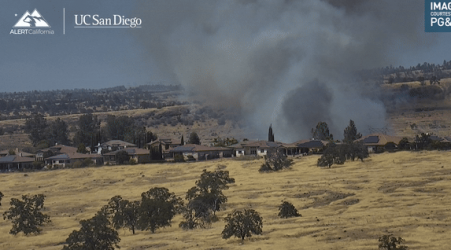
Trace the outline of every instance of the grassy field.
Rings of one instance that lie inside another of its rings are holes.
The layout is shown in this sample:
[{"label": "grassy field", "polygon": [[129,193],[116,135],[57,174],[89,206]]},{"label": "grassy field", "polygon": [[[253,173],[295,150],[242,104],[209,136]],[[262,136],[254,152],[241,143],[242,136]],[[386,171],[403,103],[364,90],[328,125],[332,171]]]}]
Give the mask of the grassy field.
[{"label": "grassy field", "polygon": [[[317,156],[309,156],[297,159],[291,169],[275,173],[258,173],[262,160],[248,161],[222,160],[194,163],[140,165],[58,170],[45,172],[0,174],[1,190],[5,195],[0,210],[2,214],[9,206],[9,200],[13,197],[19,198],[23,194],[46,194],[46,213],[51,216],[52,223],[44,227],[41,235],[27,237],[22,234],[15,236],[8,234],[12,224],[8,221],[0,220],[0,249],[61,249],[64,241],[73,230],[79,230],[79,220],[91,218],[113,195],[121,195],[124,199],[137,200],[141,193],[153,187],[165,187],[180,197],[184,197],[185,193],[199,177],[203,169],[214,170],[223,165],[237,181],[225,193],[229,198],[226,209],[217,213],[221,220],[207,229],[184,231],[177,226],[182,219],[180,215],[176,216],[171,227],[158,230],[153,234],[147,231],[137,231],[136,235],[125,229],[119,229],[121,249],[316,249],[377,249],[378,236],[392,233],[405,239],[409,249],[447,249],[451,242],[448,236],[451,231],[451,173],[450,152],[402,152],[373,155],[364,162],[350,162],[330,169],[316,167]],[[221,232],[224,227],[223,218],[234,209],[253,208],[261,214],[264,220],[262,235],[241,241],[237,239],[222,240]],[[287,219],[278,219],[278,205],[285,199],[297,207],[302,217]]]}]

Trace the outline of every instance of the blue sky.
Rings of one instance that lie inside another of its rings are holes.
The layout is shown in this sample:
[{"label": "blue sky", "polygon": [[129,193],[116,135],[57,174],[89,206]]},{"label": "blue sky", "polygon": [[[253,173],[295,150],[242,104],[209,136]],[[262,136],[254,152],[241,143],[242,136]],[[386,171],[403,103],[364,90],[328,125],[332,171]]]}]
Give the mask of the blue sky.
[{"label": "blue sky", "polygon": [[[150,56],[142,46],[153,46],[137,40],[140,36],[139,32],[148,32],[144,29],[74,29],[74,14],[98,14],[102,16],[111,16],[115,14],[133,17],[137,14],[142,15],[138,5],[140,1],[86,1],[36,0],[32,1],[16,0],[3,3],[0,9],[0,63],[1,91],[11,92],[16,91],[111,87],[120,85],[131,86],[165,81],[165,76],[159,73]],[[423,62],[441,63],[444,59],[451,60],[451,52],[449,42],[450,34],[423,33],[424,44],[420,48],[410,49],[403,44],[396,45],[392,49],[395,53],[401,55],[391,61],[394,66],[398,65],[411,66]],[[25,11],[33,12],[34,8],[38,10],[55,31],[55,35],[15,35],[9,34],[12,27]],[[156,20],[144,16],[137,16],[143,20],[143,27]],[[63,8],[66,8],[66,34],[63,36]],[[174,1],[174,11],[182,12],[185,10],[177,8],[178,3],[183,1]],[[414,0],[412,4],[424,5],[423,0]],[[164,23],[154,25],[165,27]],[[417,17],[423,20],[423,15]]]}]

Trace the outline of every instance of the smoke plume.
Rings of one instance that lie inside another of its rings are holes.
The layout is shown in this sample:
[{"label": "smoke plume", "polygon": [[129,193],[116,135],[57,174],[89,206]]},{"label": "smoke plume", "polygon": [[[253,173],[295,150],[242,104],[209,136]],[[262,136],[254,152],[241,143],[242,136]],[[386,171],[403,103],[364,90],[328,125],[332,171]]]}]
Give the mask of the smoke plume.
[{"label": "smoke plume", "polygon": [[378,89],[361,83],[354,75],[357,71],[396,63],[400,54],[424,45],[422,4],[411,4],[415,1],[313,0],[292,1],[288,0],[192,1],[143,1],[135,14],[144,19],[143,30],[137,36],[155,66],[156,78],[167,79],[181,84],[192,94],[205,98],[213,105],[232,107],[251,128],[259,133],[260,138],[265,138],[269,124],[273,124],[276,140],[289,142],[310,137],[310,130],[320,121],[326,121],[337,140],[342,138],[344,129],[352,118],[358,129],[365,133],[368,127],[385,127],[385,109],[378,97]]}]

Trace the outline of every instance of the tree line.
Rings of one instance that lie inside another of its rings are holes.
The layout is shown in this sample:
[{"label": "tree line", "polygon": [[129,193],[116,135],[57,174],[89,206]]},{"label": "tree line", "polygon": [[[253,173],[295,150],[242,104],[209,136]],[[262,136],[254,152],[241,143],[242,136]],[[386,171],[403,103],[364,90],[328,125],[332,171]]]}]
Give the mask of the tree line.
[{"label": "tree line", "polygon": [[35,147],[44,148],[54,145],[56,143],[66,145],[73,145],[77,147],[81,144],[84,146],[93,146],[108,140],[121,140],[136,144],[139,147],[144,147],[146,143],[157,139],[157,135],[148,130],[144,127],[137,126],[133,117],[108,115],[106,119],[106,124],[103,128],[98,117],[92,114],[85,114],[80,116],[77,123],[77,130],[72,140],[69,137],[68,124],[59,118],[54,121],[50,122],[41,114],[35,114],[31,117],[26,119],[25,126],[25,132],[29,133],[29,137]]},{"label": "tree line", "polygon": [[181,102],[167,101],[162,93],[172,92],[173,95],[177,95],[176,91],[182,90],[181,85],[142,85],[140,86],[127,88],[123,86],[99,89],[98,90],[90,89],[57,90],[47,91],[34,91],[6,93],[0,93],[0,110],[2,113],[0,119],[10,119],[27,118],[26,113],[46,113],[51,116],[73,114],[91,113],[97,111],[115,111],[124,109],[153,108],[161,108],[166,106],[181,105]]}]

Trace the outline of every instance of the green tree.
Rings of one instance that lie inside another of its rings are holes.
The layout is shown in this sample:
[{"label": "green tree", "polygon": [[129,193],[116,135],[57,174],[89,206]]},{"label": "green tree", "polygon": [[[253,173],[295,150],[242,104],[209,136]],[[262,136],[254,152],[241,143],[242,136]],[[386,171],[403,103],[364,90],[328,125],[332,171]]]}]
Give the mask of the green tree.
[{"label": "green tree", "polygon": [[42,114],[33,114],[31,117],[26,119],[25,124],[25,133],[29,133],[29,137],[35,147],[40,141],[42,141],[46,139],[47,120],[46,122],[46,120]]},{"label": "green tree", "polygon": [[80,143],[78,146],[77,151],[79,153],[85,154],[88,153],[88,152],[84,143]]},{"label": "green tree", "polygon": [[398,145],[398,148],[401,150],[406,150],[410,149],[410,144],[407,138],[405,137],[403,137],[400,141]]},{"label": "green tree", "polygon": [[108,115],[106,121],[107,122],[106,129],[108,137],[112,140],[122,140],[130,142],[133,142],[135,135],[135,123],[133,119],[133,118],[126,116],[119,116],[117,117],[113,115]]},{"label": "green tree", "polygon": [[63,246],[63,250],[95,250],[99,249],[106,250],[113,250],[120,247],[117,245],[120,241],[119,235],[115,229],[111,228],[111,224],[106,215],[102,212],[98,212],[93,218],[86,220],[80,220],[81,227],[79,231],[75,230],[70,234],[66,240],[67,246]]},{"label": "green tree", "polygon": [[196,144],[200,145],[200,139],[197,133],[196,132],[192,132],[190,135],[189,140],[189,144]]},{"label": "green tree", "polygon": [[225,219],[226,224],[224,229],[222,232],[222,238],[227,239],[234,236],[242,240],[246,237],[251,237],[254,233],[254,235],[258,235],[262,233],[262,229],[263,225],[262,218],[259,213],[252,209],[244,209],[244,211],[235,211],[232,213],[227,215]]},{"label": "green tree", "polygon": [[327,123],[325,122],[318,122],[318,123],[315,128],[316,129],[312,129],[312,134],[314,139],[321,140],[328,140],[333,141],[333,135],[329,133],[329,129]]},{"label": "green tree", "polygon": [[4,196],[2,192],[0,192],[0,207],[1,205],[1,201]]},{"label": "green tree", "polygon": [[[215,216],[215,212],[220,210],[221,205],[227,202],[227,197],[223,194],[222,190],[225,190],[229,188],[228,184],[235,183],[235,179],[229,177],[229,172],[221,170],[212,172],[208,171],[204,169],[202,175],[201,173],[200,179],[196,181],[195,186],[188,190],[186,195],[186,199],[191,202],[195,201],[205,203],[213,213]],[[201,214],[198,210],[196,213]]]},{"label": "green tree", "polygon": [[15,155],[16,154],[14,149],[9,149],[8,154],[9,155]]},{"label": "green tree", "polygon": [[12,229],[10,230],[10,234],[15,235],[22,232],[26,235],[33,234],[31,233],[38,234],[43,230],[39,227],[46,223],[51,222],[50,217],[47,215],[42,213],[41,211],[44,207],[44,203],[45,195],[41,194],[32,196],[28,195],[22,195],[22,200],[12,198],[10,203],[11,207],[3,214],[3,218],[5,219],[11,220],[13,225]]},{"label": "green tree", "polygon": [[379,246],[378,244],[379,249],[392,250],[407,250],[408,247],[406,246],[400,245],[402,244],[406,241],[400,237],[397,238],[391,235],[384,235],[380,237],[379,236],[378,242],[379,240]]},{"label": "green tree", "polygon": [[107,215],[111,217],[111,221],[114,228],[117,229],[125,227],[131,230],[133,234],[135,234],[135,230],[139,216],[139,212],[140,202],[138,201],[134,201],[130,202],[129,200],[125,200],[120,196],[115,196],[110,199],[109,203],[102,208],[102,209]]},{"label": "green tree", "polygon": [[182,134],[181,141],[181,145],[184,145],[184,138]]},{"label": "green tree", "polygon": [[279,212],[278,216],[282,218],[296,217],[300,217],[301,216],[298,212],[294,205],[289,202],[285,201],[283,201],[281,205],[279,207]]},{"label": "green tree", "polygon": [[199,199],[194,199],[189,201],[187,205],[183,208],[182,212],[184,220],[179,225],[182,229],[188,230],[196,228],[203,228],[207,225],[211,224],[212,220],[211,212],[210,206]]},{"label": "green tree", "polygon": [[128,163],[130,158],[128,152],[124,150],[121,150],[116,153],[116,163],[119,164],[123,164],[127,162]]},{"label": "green tree", "polygon": [[344,137],[343,142],[347,143],[351,143],[358,139],[362,137],[362,134],[357,132],[357,129],[353,120],[350,120],[349,126],[345,128],[344,133]]},{"label": "green tree", "polygon": [[183,204],[182,200],[180,198],[176,197],[174,193],[170,193],[167,188],[155,187],[146,192],[141,194],[142,199],[141,201],[141,205],[139,208],[139,218],[137,224],[139,229],[144,230],[149,230],[154,233],[156,229],[163,227],[169,226],[171,225],[171,221],[176,214],[179,213]]},{"label": "green tree", "polygon": [[55,121],[51,122],[50,123],[47,129],[46,135],[46,139],[50,144],[51,145],[55,145],[55,143],[66,145],[68,145],[70,141],[69,142],[68,135],[68,127],[66,123],[58,117]]},{"label": "green tree", "polygon": [[75,145],[80,145],[78,144],[83,143],[85,145],[90,145],[92,146],[97,144],[96,137],[98,140],[98,132],[100,124],[98,120],[97,116],[94,116],[90,113],[87,114],[84,114],[80,116],[77,124],[78,126],[78,130],[75,135],[73,140]]}]

